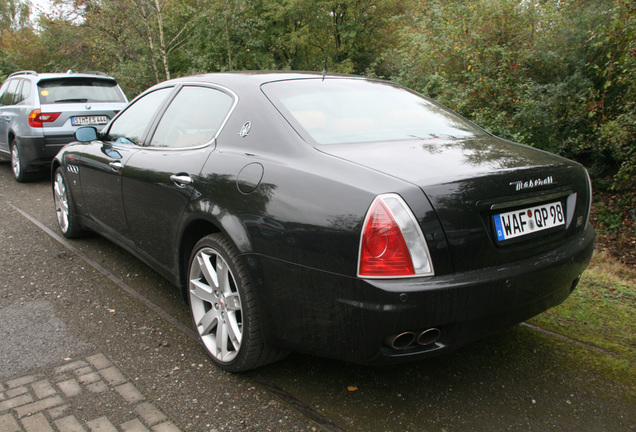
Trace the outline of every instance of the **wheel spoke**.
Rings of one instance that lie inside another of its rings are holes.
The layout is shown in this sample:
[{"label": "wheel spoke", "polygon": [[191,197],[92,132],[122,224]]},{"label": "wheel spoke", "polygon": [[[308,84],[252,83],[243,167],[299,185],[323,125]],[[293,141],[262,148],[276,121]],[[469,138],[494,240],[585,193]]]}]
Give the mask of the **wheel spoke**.
[{"label": "wheel spoke", "polygon": [[59,180],[55,184],[55,196],[56,200],[57,208],[65,212],[69,209],[66,201],[66,197],[65,190],[63,183]]},{"label": "wheel spoke", "polygon": [[228,356],[229,352],[228,351],[228,346],[227,341],[228,343],[227,327],[226,323],[220,321],[217,329],[216,336],[216,341],[217,351],[221,360],[225,360]]},{"label": "wheel spoke", "polygon": [[228,334],[231,341],[234,347],[237,351],[240,348],[242,337],[241,329],[238,323],[236,318],[236,314],[232,313],[228,315],[227,320]]},{"label": "wheel spoke", "polygon": [[64,232],[67,230],[68,226],[68,218],[65,212],[58,212],[58,219],[61,230]]},{"label": "wheel spoke", "polygon": [[197,324],[200,330],[199,330],[202,337],[212,334],[216,328],[217,336],[218,339],[219,323],[221,322],[219,318],[219,311],[213,308],[205,314]]},{"label": "wheel spoke", "polygon": [[190,291],[191,295],[202,301],[207,302],[212,304],[218,300],[217,296],[213,293],[211,287],[204,283],[200,280],[191,280],[190,282],[191,286]]},{"label": "wheel spoke", "polygon": [[217,279],[218,283],[218,287],[222,293],[227,294],[232,294],[232,288],[230,282],[231,275],[225,261],[219,258],[217,259],[216,268]]},{"label": "wheel spoke", "polygon": [[225,296],[225,300],[226,308],[229,311],[240,311],[241,309],[241,305],[240,298],[237,292]]},{"label": "wheel spoke", "polygon": [[200,269],[204,276],[210,286],[219,287],[218,276],[211,261],[211,256],[204,253],[200,253],[197,257]]}]

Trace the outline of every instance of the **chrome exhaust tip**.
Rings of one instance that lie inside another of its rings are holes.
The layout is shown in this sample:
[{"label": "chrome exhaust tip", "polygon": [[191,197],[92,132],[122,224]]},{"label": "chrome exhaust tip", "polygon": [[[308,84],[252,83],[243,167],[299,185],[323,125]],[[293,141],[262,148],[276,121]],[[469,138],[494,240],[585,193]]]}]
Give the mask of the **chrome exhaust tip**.
[{"label": "chrome exhaust tip", "polygon": [[417,338],[417,343],[422,346],[433,344],[437,341],[441,334],[440,330],[436,328],[431,328],[421,332]]},{"label": "chrome exhaust tip", "polygon": [[389,345],[393,348],[398,350],[402,350],[407,348],[414,343],[415,339],[415,334],[412,332],[404,332],[389,340]]}]

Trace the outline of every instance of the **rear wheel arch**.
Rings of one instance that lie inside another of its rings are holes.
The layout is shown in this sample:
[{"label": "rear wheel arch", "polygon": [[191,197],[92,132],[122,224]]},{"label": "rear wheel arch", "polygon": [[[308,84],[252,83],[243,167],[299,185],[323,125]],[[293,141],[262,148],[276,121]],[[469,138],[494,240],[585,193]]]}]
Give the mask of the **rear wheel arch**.
[{"label": "rear wheel arch", "polygon": [[188,288],[189,304],[195,328],[206,351],[218,366],[229,372],[243,372],[279,360],[285,356],[286,352],[270,346],[265,339],[265,329],[266,323],[262,321],[252,279],[243,259],[230,238],[220,232],[204,236],[194,246],[188,261]]},{"label": "rear wheel arch", "polygon": [[208,235],[222,232],[220,228],[210,221],[203,219],[198,219],[190,222],[183,232],[180,243],[179,258],[179,279],[181,291],[184,301],[188,302],[188,276],[189,260],[192,252],[196,244],[203,238]]},{"label": "rear wheel arch", "polygon": [[16,136],[14,132],[10,130],[8,134],[7,141],[8,146],[10,147],[13,141],[16,137]]},{"label": "rear wheel arch", "polygon": [[180,288],[185,301],[188,302],[188,291],[187,282],[189,262],[190,256],[196,244],[203,238],[211,234],[221,233],[232,245],[240,254],[251,250],[251,243],[247,232],[244,226],[237,217],[226,215],[222,221],[214,221],[199,214],[198,218],[188,221],[182,232],[179,249],[178,266]]}]

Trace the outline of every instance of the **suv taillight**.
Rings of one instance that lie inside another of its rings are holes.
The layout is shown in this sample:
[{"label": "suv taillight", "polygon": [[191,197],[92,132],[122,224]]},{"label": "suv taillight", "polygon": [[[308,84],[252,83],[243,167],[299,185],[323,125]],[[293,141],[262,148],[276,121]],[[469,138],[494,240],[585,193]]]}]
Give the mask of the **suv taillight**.
[{"label": "suv taillight", "polygon": [[32,127],[43,127],[43,123],[47,123],[54,122],[62,113],[42,113],[40,109],[36,109],[31,112],[28,117],[28,124]]},{"label": "suv taillight", "polygon": [[364,222],[360,247],[358,269],[358,276],[372,278],[402,277],[430,276],[434,274],[431,260],[425,239],[413,214],[401,197],[395,194],[387,194],[376,197],[369,210]]}]

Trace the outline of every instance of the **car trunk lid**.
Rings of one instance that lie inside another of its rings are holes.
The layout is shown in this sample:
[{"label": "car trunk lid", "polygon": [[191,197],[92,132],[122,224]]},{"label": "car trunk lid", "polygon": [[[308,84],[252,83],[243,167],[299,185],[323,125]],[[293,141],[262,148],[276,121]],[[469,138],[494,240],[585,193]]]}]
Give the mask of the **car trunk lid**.
[{"label": "car trunk lid", "polygon": [[506,263],[542,252],[562,243],[582,229],[587,217],[589,203],[588,190],[584,169],[578,164],[546,152],[486,135],[469,139],[435,139],[386,143],[331,145],[318,147],[321,151],[420,186],[433,206],[443,227],[455,271],[463,271]]}]

